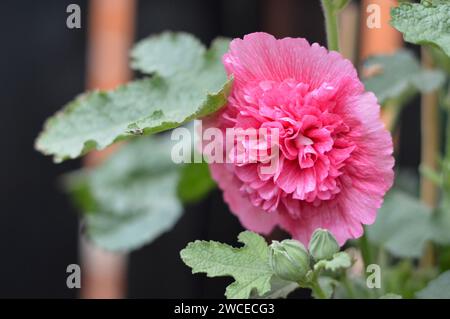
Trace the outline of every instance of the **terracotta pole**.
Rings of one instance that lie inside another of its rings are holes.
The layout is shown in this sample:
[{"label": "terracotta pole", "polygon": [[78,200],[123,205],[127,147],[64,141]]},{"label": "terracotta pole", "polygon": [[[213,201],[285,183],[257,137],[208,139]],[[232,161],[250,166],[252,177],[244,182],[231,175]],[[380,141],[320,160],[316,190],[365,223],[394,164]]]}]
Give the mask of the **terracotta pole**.
[{"label": "terracotta pole", "polygon": [[[402,47],[403,43],[401,34],[390,25],[390,9],[399,3],[395,0],[362,0],[360,10],[360,45],[359,58],[361,62],[373,55],[384,54],[389,54],[393,53]],[[381,111],[381,117],[387,128],[392,131],[397,112],[397,105],[385,105]],[[367,245],[367,239],[364,235],[361,239],[361,252],[364,258],[364,262],[368,263],[372,262],[371,252]],[[397,149],[396,144],[399,139],[398,134],[394,134],[394,149]],[[369,71],[362,69],[363,73]]]},{"label": "terracotta pole", "polygon": [[[87,72],[87,89],[112,89],[130,79],[131,72],[128,66],[128,53],[134,39],[134,28],[136,0],[90,0],[89,5]],[[123,298],[126,294],[126,277],[127,255],[107,252],[94,246],[81,238],[82,287],[81,292],[81,298]],[[85,165],[90,166],[97,165],[110,153],[116,148],[112,147],[104,151],[91,153],[85,159]]]},{"label": "terracotta pole", "polygon": [[[438,168],[438,158],[440,151],[439,135],[440,131],[439,118],[439,98],[436,91],[425,94],[422,94],[421,103],[421,115],[422,119],[421,123],[422,139],[421,143],[422,147],[421,156],[422,160],[422,164],[436,171]],[[421,184],[421,195],[424,202],[431,207],[435,207],[438,200],[438,186],[426,177],[422,177]],[[434,67],[433,58],[426,48],[422,48],[422,66],[429,69]]]},{"label": "terracotta pole", "polygon": [[[360,60],[362,61],[372,55],[385,54],[391,54],[397,51],[403,46],[402,34],[390,25],[390,9],[398,5],[398,0],[363,0],[361,4],[360,51]],[[387,128],[390,129],[393,127],[397,111],[395,106],[385,107],[381,115]],[[380,24],[377,26],[377,21]]]},{"label": "terracotta pole", "polygon": [[[390,16],[389,12],[391,7],[397,5],[397,1],[391,0],[363,0],[361,9],[363,16],[361,29],[362,33],[361,40],[361,59],[367,58],[369,55],[392,53],[399,49],[402,45],[401,34],[389,25]],[[439,130],[437,93],[431,93],[422,95],[421,127],[422,133],[422,163],[431,168],[436,168],[439,149],[439,139],[438,134]],[[438,190],[436,186],[426,178],[421,178],[421,197],[424,202],[432,207],[436,205]],[[381,29],[371,29],[367,27],[367,7],[372,4],[380,6],[381,20]],[[434,260],[434,256],[432,245],[428,244],[420,262],[422,267],[427,267],[433,264]],[[382,112],[382,117],[387,127],[392,127],[395,114],[395,106],[390,108],[387,104]],[[422,65],[426,68],[433,67],[432,60],[427,51],[422,49]]]},{"label": "terracotta pole", "polygon": [[[393,53],[403,46],[403,43],[401,33],[390,25],[390,9],[398,5],[398,0],[363,0],[361,4],[361,34],[360,41],[361,45],[360,52],[360,58],[363,60],[372,55]],[[378,17],[380,23],[378,28],[376,24]]]},{"label": "terracotta pole", "polygon": [[339,28],[339,40],[341,48],[341,54],[346,58],[356,64],[357,56],[358,29],[359,15],[358,7],[355,2],[350,2],[339,14],[338,20]]},{"label": "terracotta pole", "polygon": [[[438,162],[440,151],[440,132],[439,109],[439,101],[438,92],[434,91],[426,94],[422,94],[421,101],[421,164],[436,171],[438,168]],[[424,203],[434,209],[438,203],[439,195],[439,187],[432,181],[425,176],[421,176],[421,198]],[[427,268],[433,266],[435,259],[433,244],[428,241],[423,255],[420,261],[420,267]],[[433,58],[426,48],[423,47],[421,51],[422,57],[422,66],[425,68],[434,68]]]}]

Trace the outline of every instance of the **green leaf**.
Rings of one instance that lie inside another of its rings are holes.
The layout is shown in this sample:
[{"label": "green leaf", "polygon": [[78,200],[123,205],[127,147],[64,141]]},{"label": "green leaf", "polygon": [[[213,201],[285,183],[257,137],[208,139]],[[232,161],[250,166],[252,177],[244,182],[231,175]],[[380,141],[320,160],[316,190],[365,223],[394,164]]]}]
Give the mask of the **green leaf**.
[{"label": "green leaf", "polygon": [[437,262],[438,264],[438,268],[441,272],[442,271],[450,270],[450,247],[448,246],[441,247],[443,246],[439,247],[437,247],[437,254],[439,257]]},{"label": "green leaf", "polygon": [[151,241],[174,226],[181,215],[182,207],[177,197],[176,190],[179,177],[179,168],[170,160],[170,146],[169,139],[157,136],[139,139],[132,141],[124,146],[102,165],[92,171],[82,173],[84,177],[69,183],[69,187],[78,202],[83,207],[86,234],[95,244],[109,250],[125,251],[137,248]]},{"label": "green leaf", "polygon": [[436,5],[443,4],[448,4],[449,2],[449,0],[422,0],[421,2],[424,4],[432,4]]},{"label": "green leaf", "polygon": [[314,289],[312,291],[312,296],[317,299],[325,298],[326,299],[330,299],[333,295],[335,289],[339,283],[338,281],[330,277],[326,276],[322,276],[318,278],[318,284],[320,287],[324,296],[322,297],[318,295]]},{"label": "green leaf", "polygon": [[239,234],[238,241],[244,244],[244,247],[239,248],[235,248],[226,244],[213,241],[197,241],[189,243],[180,253],[182,259],[185,264],[192,268],[192,273],[206,273],[208,277],[227,276],[233,277],[235,281],[227,287],[225,294],[227,298],[248,298],[254,289],[259,296],[262,296],[271,290],[271,279],[273,274],[268,262],[269,258],[269,248],[263,237],[255,233],[246,231]]},{"label": "green leaf", "polygon": [[430,217],[430,239],[434,242],[443,245],[450,245],[450,213],[449,209],[446,209],[444,205],[440,205],[442,206],[436,209]]},{"label": "green leaf", "polygon": [[443,177],[442,173],[436,171],[435,169],[428,166],[424,164],[421,164],[419,167],[419,171],[423,177],[427,178],[428,179],[434,183],[436,185],[440,187],[442,187],[443,183]]},{"label": "green leaf", "polygon": [[72,172],[62,176],[63,188],[70,193],[71,199],[74,205],[80,210],[84,212],[89,213],[96,211],[98,209],[96,201],[93,197],[90,188],[88,181],[88,173],[84,170],[80,170],[78,171]]},{"label": "green leaf", "polygon": [[444,51],[438,47],[428,47],[429,51],[432,55],[433,61],[436,65],[436,67],[443,69],[447,74],[450,74],[450,56],[446,55]]},{"label": "green leaf", "polygon": [[429,239],[430,233],[429,219],[431,214],[431,210],[414,197],[407,194],[393,188],[385,198],[384,203],[378,213],[377,219],[375,223],[367,228],[367,232],[368,238],[371,242],[383,247],[395,256],[404,257],[420,257],[422,253],[426,240]]},{"label": "green leaf", "polygon": [[414,298],[416,293],[425,287],[430,280],[436,277],[436,272],[434,268],[417,268],[414,260],[408,259],[403,259],[392,265],[387,265],[382,267],[382,280],[381,285],[384,292],[394,293],[400,295],[406,299],[410,299]]},{"label": "green leaf", "polygon": [[43,130],[36,141],[36,149],[45,154],[53,156],[56,163],[68,159],[75,158],[94,149],[102,149],[115,142],[135,135],[150,134],[174,128],[193,119],[207,115],[216,111],[225,104],[231,85],[231,80],[227,80],[221,61],[225,40],[221,39],[213,43],[211,49],[207,51],[195,38],[184,33],[166,33],[157,36],[153,36],[139,44],[133,52],[133,65],[143,71],[152,73],[152,77],[134,81],[108,92],[95,91],[80,96],[47,121]]},{"label": "green leaf", "polygon": [[414,197],[420,197],[420,180],[419,176],[414,168],[403,168],[401,169],[396,169],[395,174],[395,181],[394,188],[402,191]]},{"label": "green leaf", "polygon": [[416,258],[421,257],[426,241],[430,240],[436,243],[445,245],[450,243],[450,235],[448,231],[450,228],[450,212],[441,207],[433,212],[429,207],[425,205],[417,198],[397,189],[399,188],[393,188],[385,198],[384,203],[378,213],[377,219],[375,223],[367,228],[367,232],[368,238],[371,242],[384,248],[396,257]]},{"label": "green leaf", "polygon": [[251,297],[251,298],[262,299],[272,299],[287,298],[289,294],[300,287],[297,283],[289,281],[286,281],[275,276],[273,276],[270,283],[271,287],[270,291],[265,294],[261,296],[257,296],[253,291]]},{"label": "green leaf", "polygon": [[440,87],[445,81],[445,75],[442,71],[436,70],[425,70],[421,68],[419,62],[411,52],[406,50],[400,50],[392,55],[380,55],[369,58],[364,65],[365,70],[373,70],[363,80],[367,90],[374,92],[378,99],[380,104],[384,104],[388,100],[395,99],[401,102],[406,101],[418,92],[426,93],[434,90]]},{"label": "green leaf", "polygon": [[450,271],[445,271],[447,272],[442,273],[439,277],[429,282],[428,286],[416,294],[416,297],[420,299],[450,299]]},{"label": "green leaf", "polygon": [[203,162],[201,163],[190,163],[183,166],[180,179],[178,186],[178,195],[182,202],[187,203],[193,203],[198,201],[202,199],[209,194],[210,191],[215,188],[215,183],[210,176],[208,164]]},{"label": "green leaf", "polygon": [[335,254],[334,254],[333,258],[329,260],[325,260],[325,259],[318,261],[314,266],[314,270],[316,271],[322,269],[329,271],[334,272],[341,269],[349,268],[352,264],[352,260],[349,254],[345,252],[339,252]]},{"label": "green leaf", "polygon": [[375,299],[379,297],[378,293],[378,289],[370,289],[367,287],[366,278],[358,276],[356,277],[352,277],[351,280],[347,279],[344,279],[338,283],[335,289],[333,296],[334,299]]},{"label": "green leaf", "polygon": [[397,294],[392,293],[388,293],[380,297],[378,298],[380,299],[402,299],[402,296],[401,296]]},{"label": "green leaf", "polygon": [[399,6],[391,10],[391,24],[398,30],[403,33],[405,41],[417,44],[424,45],[430,44],[439,46],[450,57],[450,3],[446,1],[422,1],[422,4],[412,3],[403,3]]},{"label": "green leaf", "polygon": [[165,32],[157,36],[151,36],[141,41],[132,49],[131,54],[132,61],[131,64],[132,68],[147,74],[157,73],[163,76],[172,76],[178,73],[190,72],[191,68],[198,70],[202,68],[203,60],[198,58],[205,54],[206,50],[202,43],[192,35],[187,33],[182,32],[178,33]]}]

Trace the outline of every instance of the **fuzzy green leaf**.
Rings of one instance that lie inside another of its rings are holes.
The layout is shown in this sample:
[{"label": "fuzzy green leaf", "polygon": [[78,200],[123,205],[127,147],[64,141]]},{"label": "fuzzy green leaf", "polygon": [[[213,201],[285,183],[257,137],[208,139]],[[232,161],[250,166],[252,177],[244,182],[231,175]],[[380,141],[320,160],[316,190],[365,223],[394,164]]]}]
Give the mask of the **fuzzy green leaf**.
[{"label": "fuzzy green leaf", "polygon": [[261,296],[256,296],[253,291],[251,298],[260,299],[274,299],[287,298],[289,294],[300,287],[297,283],[289,281],[286,281],[275,276],[273,276],[271,280],[271,287],[270,291],[265,294]]},{"label": "fuzzy green leaf", "polygon": [[379,210],[376,222],[367,228],[368,239],[375,244],[385,247],[388,251],[396,256],[403,257],[418,257],[422,254],[425,242],[430,238],[430,229],[429,222],[431,214],[430,209],[423,204],[416,198],[394,188],[385,198],[382,208]]},{"label": "fuzzy green leaf", "polygon": [[334,272],[338,270],[348,268],[352,265],[352,261],[350,256],[348,253],[344,252],[339,252],[335,254],[334,254],[333,258],[329,260],[325,260],[325,259],[318,261],[314,266],[314,270],[316,271],[320,269],[324,269],[325,270]]},{"label": "fuzzy green leaf", "polygon": [[402,296],[401,296],[397,294],[392,293],[388,293],[380,297],[378,298],[380,299],[402,299]]},{"label": "fuzzy green leaf", "polygon": [[450,243],[450,235],[448,231],[450,227],[450,212],[442,207],[436,209],[434,213],[417,198],[402,191],[397,187],[394,187],[385,198],[384,203],[378,213],[377,219],[375,223],[367,228],[368,239],[373,243],[383,247],[392,254],[398,257],[417,258],[421,256],[426,242],[429,240],[439,244],[446,245]]},{"label": "fuzzy green leaf", "polygon": [[450,3],[447,1],[431,1],[427,0],[420,3],[403,3],[399,6],[392,9],[391,14],[392,19],[391,24],[398,30],[403,33],[405,41],[422,45],[431,44],[439,46],[450,57]]},{"label": "fuzzy green leaf", "polygon": [[430,239],[434,242],[438,244],[445,245],[450,245],[450,212],[448,208],[446,208],[444,204],[437,209],[435,211],[430,217]]},{"label": "fuzzy green leaf", "polygon": [[174,226],[181,215],[182,207],[177,197],[176,190],[179,177],[179,168],[170,159],[170,144],[167,139],[160,137],[148,137],[132,141],[124,146],[102,165],[92,171],[84,171],[82,179],[78,178],[69,183],[69,187],[84,212],[85,231],[89,239],[99,246],[106,249],[124,251],[135,249],[153,240]]},{"label": "fuzzy green leaf", "polygon": [[436,70],[425,70],[421,68],[419,62],[411,52],[406,50],[401,50],[392,55],[380,55],[369,58],[364,65],[365,70],[373,70],[373,74],[369,75],[364,78],[364,83],[367,90],[374,92],[378,99],[380,104],[384,104],[388,99],[396,99],[402,101],[406,100],[411,96],[419,92],[426,93],[434,90],[440,87],[445,81],[445,75],[442,71]]},{"label": "fuzzy green leaf", "polygon": [[132,50],[131,55],[132,60],[131,65],[133,68],[147,74],[157,73],[163,76],[170,76],[185,72],[189,72],[192,68],[197,70],[202,68],[203,61],[199,58],[205,54],[206,50],[202,43],[196,38],[190,34],[182,32],[178,33],[165,32],[158,36],[152,36],[139,42]]},{"label": "fuzzy green leaf", "polygon": [[330,277],[326,276],[320,276],[318,279],[318,283],[321,288],[321,289],[325,296],[318,296],[316,292],[317,291],[312,290],[312,296],[317,299],[320,299],[324,297],[327,299],[333,298],[332,297],[335,290],[335,289],[339,283],[338,281]]},{"label": "fuzzy green leaf", "polygon": [[260,297],[271,290],[271,279],[273,274],[269,264],[269,248],[263,237],[253,232],[246,231],[239,234],[238,241],[244,244],[244,247],[239,248],[235,248],[226,244],[213,241],[197,241],[189,243],[187,247],[180,252],[181,257],[185,264],[192,268],[192,273],[206,273],[208,277],[227,276],[233,277],[235,281],[227,287],[225,294],[227,298],[248,298],[254,289]]},{"label": "fuzzy green leaf", "polygon": [[422,299],[450,299],[450,271],[446,271],[438,277],[430,282],[427,287],[420,291],[416,294],[417,298]]},{"label": "fuzzy green leaf", "polygon": [[96,91],[80,96],[47,121],[43,130],[36,141],[36,148],[43,153],[54,157],[55,163],[68,159],[75,158],[94,149],[102,149],[115,142],[131,136],[156,133],[173,128],[193,119],[207,115],[216,111],[226,103],[226,99],[231,86],[231,80],[227,80],[221,61],[225,46],[223,38],[213,43],[211,49],[207,50],[193,37],[183,33],[166,33],[151,37],[138,45],[133,53],[133,66],[152,73],[151,77],[131,82],[112,91],[104,92]]}]

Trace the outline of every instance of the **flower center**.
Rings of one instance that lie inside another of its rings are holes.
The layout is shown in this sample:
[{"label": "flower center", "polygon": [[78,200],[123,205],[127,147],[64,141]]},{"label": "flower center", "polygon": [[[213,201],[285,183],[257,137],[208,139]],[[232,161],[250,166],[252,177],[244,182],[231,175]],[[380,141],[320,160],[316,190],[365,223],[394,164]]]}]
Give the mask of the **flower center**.
[{"label": "flower center", "polygon": [[289,79],[279,83],[272,81],[264,81],[245,88],[241,100],[232,98],[230,102],[238,110],[235,117],[235,124],[239,127],[258,127],[277,128],[279,132],[278,144],[279,154],[279,164],[273,174],[261,174],[261,164],[249,164],[236,168],[236,175],[243,183],[241,191],[248,194],[253,204],[269,211],[276,209],[280,201],[290,200],[299,200],[314,204],[333,199],[340,192],[341,186],[340,177],[343,173],[344,163],[354,149],[354,145],[346,140],[349,129],[340,116],[334,113],[336,88],[325,83],[312,90],[309,85]]}]

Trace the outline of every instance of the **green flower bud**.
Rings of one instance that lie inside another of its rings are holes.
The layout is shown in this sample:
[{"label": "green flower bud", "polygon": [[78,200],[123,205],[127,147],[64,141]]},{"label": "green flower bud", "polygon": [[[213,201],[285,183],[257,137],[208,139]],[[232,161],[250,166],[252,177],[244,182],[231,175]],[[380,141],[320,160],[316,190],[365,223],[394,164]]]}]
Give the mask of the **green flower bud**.
[{"label": "green flower bud", "polygon": [[336,240],[332,234],[326,230],[318,228],[320,229],[316,229],[311,238],[309,246],[309,251],[311,255],[316,261],[326,259],[331,259],[335,253],[337,253],[340,249],[340,247]]},{"label": "green flower bud", "polygon": [[297,282],[304,280],[307,273],[310,269],[310,258],[308,253],[304,246],[300,242],[293,240],[284,240],[280,242],[274,240],[270,246],[270,252],[269,259],[270,265],[276,276],[285,280]]}]

